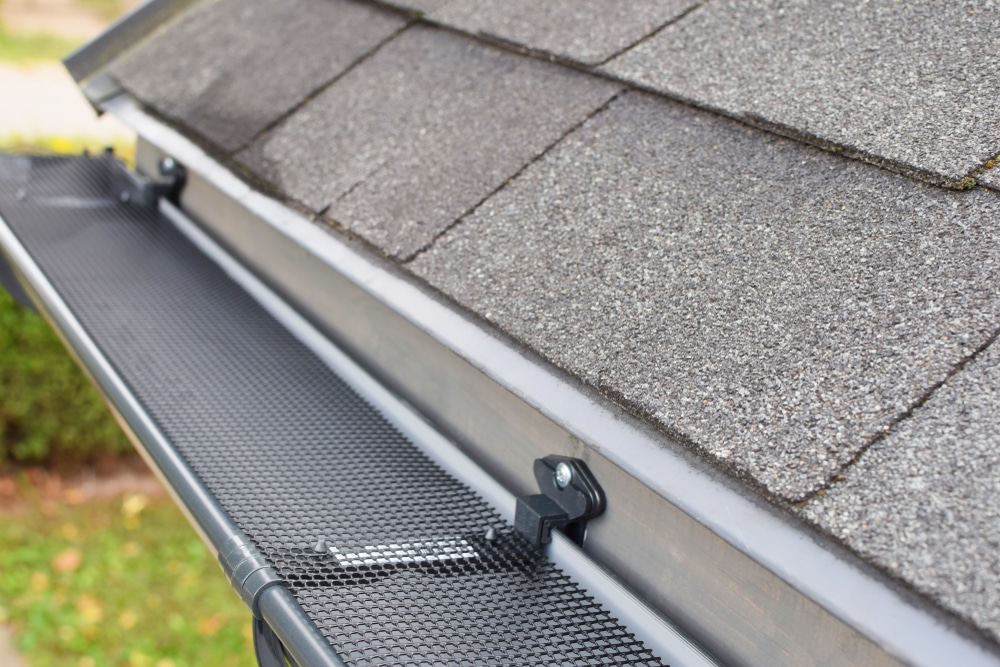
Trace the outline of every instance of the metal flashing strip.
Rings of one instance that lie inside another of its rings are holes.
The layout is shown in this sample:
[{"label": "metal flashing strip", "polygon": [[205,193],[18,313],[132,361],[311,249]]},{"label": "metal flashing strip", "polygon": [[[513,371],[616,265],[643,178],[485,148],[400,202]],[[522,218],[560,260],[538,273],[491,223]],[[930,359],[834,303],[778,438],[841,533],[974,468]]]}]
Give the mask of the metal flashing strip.
[{"label": "metal flashing strip", "polygon": [[[642,592],[662,607],[679,610],[678,621],[724,661],[747,665],[800,664],[814,660],[825,664],[1000,665],[996,649],[970,637],[928,609],[926,603],[888,583],[882,575],[826,543],[788,516],[756,499],[595,394],[568,381],[396,271],[337,238],[289,208],[251,189],[187,138],[148,115],[130,98],[121,95],[104,105],[153,146],[182,162],[195,179],[185,205],[202,211],[202,223],[213,224],[212,215],[234,217],[211,231],[277,287],[287,290],[281,279],[318,265],[347,288],[334,305],[350,310],[385,308],[516,399],[534,413],[518,412],[516,418],[547,420],[538,429],[569,434],[563,448],[582,450],[596,464],[605,461],[602,484],[614,465],[649,492],[628,508],[640,514],[655,506],[648,530],[672,534],[665,550],[648,557],[695,568],[655,579],[659,573],[634,568],[640,549],[629,541],[627,551],[608,537],[614,529],[610,518],[595,523],[585,547],[632,584],[651,582]],[[471,485],[500,507],[510,494],[474,465]],[[565,568],[575,547],[560,539],[552,544],[553,557]],[[352,349],[384,373],[385,365],[354,336]],[[436,397],[402,393],[437,420],[433,408]],[[272,248],[277,256],[280,242],[290,247],[283,267],[265,266]],[[453,377],[460,391],[480,380],[467,374]],[[415,415],[401,429],[433,430]],[[367,332],[375,345],[394,333],[376,330]],[[623,499],[608,487],[610,514]],[[675,604],[656,587],[688,596]],[[450,471],[453,459],[433,457]],[[305,335],[327,340],[310,326]],[[687,603],[696,611],[685,616],[680,608]],[[637,625],[624,614],[619,617],[636,631]],[[282,302],[294,317],[307,321]],[[473,416],[496,420],[485,412]]]},{"label": "metal flashing strip", "polygon": [[[412,408],[390,392],[221,247],[171,203],[162,200],[160,210],[186,236],[326,364],[437,464],[474,490],[496,509],[504,520],[513,523],[516,498],[427,422]],[[702,665],[706,667],[717,664],[679,630],[639,601],[560,533],[553,533],[553,540],[544,551],[546,556],[577,581],[583,590],[605,606],[641,641],[658,657],[678,667]],[[392,563],[398,552],[427,551],[422,560],[460,560],[477,559],[480,555],[463,539],[433,544],[388,545],[372,547],[367,553],[343,554],[335,546],[329,549],[341,566]]]},{"label": "metal flashing strip", "polygon": [[[87,80],[97,73],[114,58],[122,52],[140,41],[158,27],[190,6],[198,0],[148,0],[115,22],[97,37],[78,49],[63,60],[65,67],[78,83]],[[101,99],[93,99],[96,104]]]},{"label": "metal flashing strip", "polygon": [[[226,545],[243,549],[252,543],[232,521],[155,424],[111,363],[102,352],[2,217],[0,217],[0,249],[14,267],[19,279],[37,307],[97,387],[136,448],[169,492],[211,552],[217,556]],[[343,662],[334,654],[329,645],[286,588],[270,584],[258,589],[249,601],[253,608],[272,628],[299,665],[343,667]],[[230,578],[238,593],[243,595],[243,585]]]}]

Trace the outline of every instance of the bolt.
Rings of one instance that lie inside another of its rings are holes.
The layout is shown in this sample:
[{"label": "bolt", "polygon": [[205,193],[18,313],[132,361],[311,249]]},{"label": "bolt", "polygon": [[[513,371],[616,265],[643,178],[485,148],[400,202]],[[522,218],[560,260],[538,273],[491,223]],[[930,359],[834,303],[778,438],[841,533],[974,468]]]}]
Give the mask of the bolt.
[{"label": "bolt", "polygon": [[127,190],[120,193],[119,199],[121,203],[128,203],[131,199],[131,193]]},{"label": "bolt", "polygon": [[166,177],[173,176],[176,172],[178,167],[177,162],[170,156],[162,158],[159,162],[158,169],[161,175]]},{"label": "bolt", "polygon": [[314,546],[313,549],[315,553],[321,554],[328,553],[330,549],[329,545],[325,539],[320,538]]},{"label": "bolt", "polygon": [[27,195],[26,191],[22,189],[19,189],[16,193],[16,197],[18,201],[22,201],[26,199]]},{"label": "bolt", "polygon": [[489,527],[486,532],[484,538],[487,542],[494,543],[498,538],[498,533],[494,527]]},{"label": "bolt", "polygon": [[565,489],[570,484],[573,479],[574,474],[571,465],[564,461],[558,464],[554,473],[554,479],[556,484],[559,489]]}]

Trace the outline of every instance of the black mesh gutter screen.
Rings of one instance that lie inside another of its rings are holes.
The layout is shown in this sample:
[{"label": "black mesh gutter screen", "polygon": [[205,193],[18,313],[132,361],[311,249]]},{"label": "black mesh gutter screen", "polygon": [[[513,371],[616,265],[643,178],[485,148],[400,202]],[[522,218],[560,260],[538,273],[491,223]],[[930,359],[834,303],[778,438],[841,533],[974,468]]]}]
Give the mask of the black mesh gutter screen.
[{"label": "black mesh gutter screen", "polygon": [[177,471],[163,470],[168,479],[189,477],[192,490],[174,487],[216,548],[226,552],[226,538],[250,540],[230,564],[261,592],[273,583],[284,585],[343,662],[352,665],[592,665],[661,665],[621,624],[503,521],[485,501],[430,460],[152,207],[122,195],[113,158],[40,158],[0,156],[0,217],[23,248],[153,426],[175,453],[148,452],[163,469],[175,455]]}]

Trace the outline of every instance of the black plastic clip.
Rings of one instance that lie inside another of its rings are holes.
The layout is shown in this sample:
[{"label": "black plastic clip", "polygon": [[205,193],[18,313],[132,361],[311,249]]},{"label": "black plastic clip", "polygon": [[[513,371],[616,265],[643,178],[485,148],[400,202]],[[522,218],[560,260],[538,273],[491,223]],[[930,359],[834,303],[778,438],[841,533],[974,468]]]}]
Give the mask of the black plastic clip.
[{"label": "black plastic clip", "polygon": [[173,158],[165,157],[157,164],[157,175],[147,175],[123,168],[114,172],[113,187],[117,188],[117,196],[122,203],[138,202],[146,206],[156,208],[162,198],[177,204],[187,176],[186,169]]},{"label": "black plastic clip", "polygon": [[560,529],[578,545],[582,545],[587,521],[601,514],[606,506],[605,494],[584,462],[578,459],[553,455],[534,461],[534,473],[542,494],[518,498],[515,517],[515,526],[536,548],[551,541],[551,529]]}]

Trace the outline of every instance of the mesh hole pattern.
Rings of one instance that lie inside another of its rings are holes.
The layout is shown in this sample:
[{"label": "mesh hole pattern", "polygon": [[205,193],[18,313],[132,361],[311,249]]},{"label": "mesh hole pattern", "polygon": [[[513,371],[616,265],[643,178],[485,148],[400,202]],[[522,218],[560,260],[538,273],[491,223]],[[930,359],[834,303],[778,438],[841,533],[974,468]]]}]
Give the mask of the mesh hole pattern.
[{"label": "mesh hole pattern", "polygon": [[[350,665],[660,665],[622,625],[502,520],[481,497],[433,463],[153,209],[118,201],[112,170],[121,168],[110,158],[32,158],[0,156],[0,212],[88,333],[176,449],[235,522],[255,542],[336,652]],[[418,544],[452,543],[477,556],[417,562],[389,562],[384,557],[344,566],[329,554],[316,555],[311,547],[321,537],[343,553],[404,550]],[[498,529],[499,539],[489,543],[483,537],[489,526]]]}]

